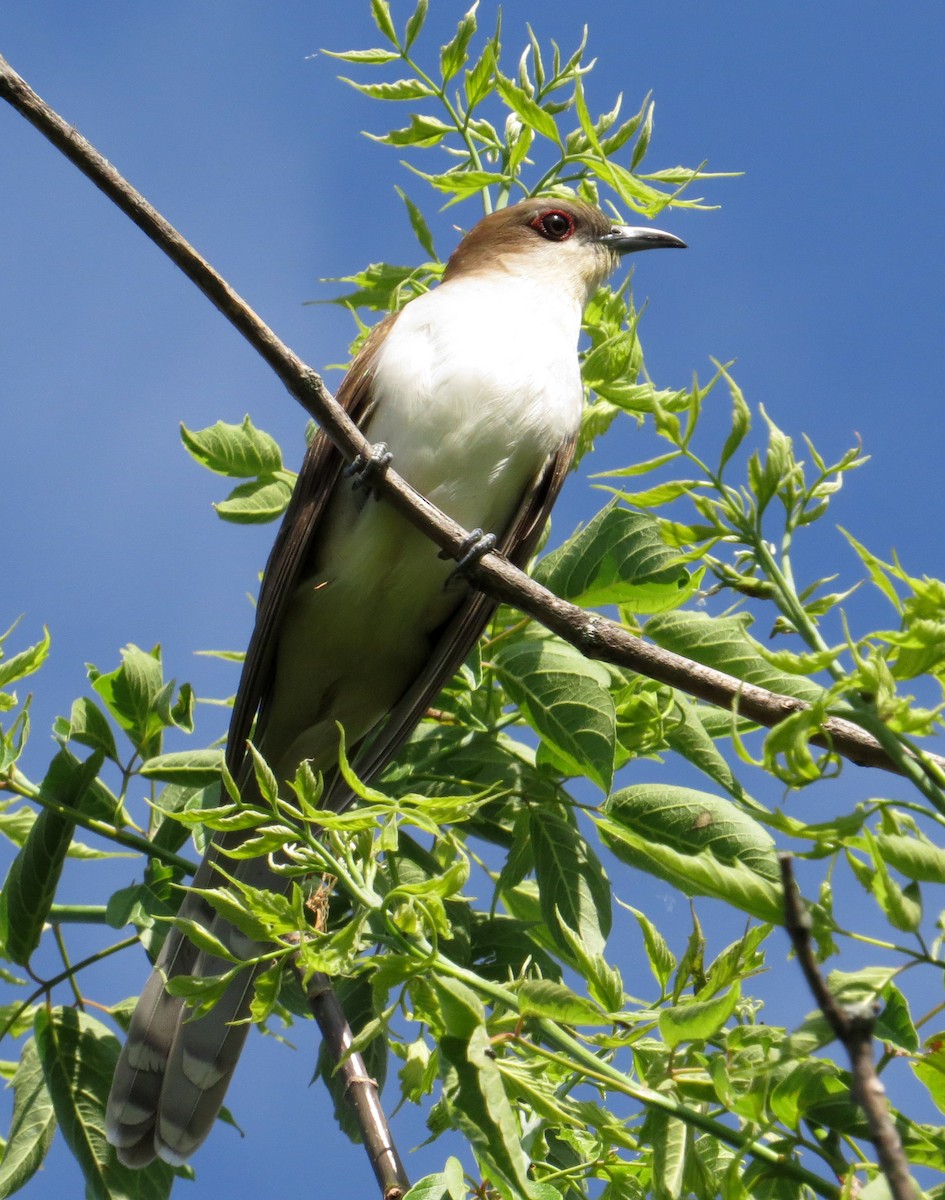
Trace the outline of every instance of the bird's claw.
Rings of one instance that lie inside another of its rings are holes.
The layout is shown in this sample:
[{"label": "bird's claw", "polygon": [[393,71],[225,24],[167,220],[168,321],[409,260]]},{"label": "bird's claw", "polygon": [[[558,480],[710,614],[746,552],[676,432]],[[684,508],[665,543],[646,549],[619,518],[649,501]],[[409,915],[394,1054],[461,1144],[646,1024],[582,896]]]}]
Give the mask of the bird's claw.
[{"label": "bird's claw", "polygon": [[374,482],[383,475],[394,457],[384,442],[378,442],[371,449],[370,455],[366,456],[363,452],[359,453],[353,461],[344,468],[342,473],[345,478],[353,478],[353,490],[365,489],[378,500],[379,494],[374,486]]},{"label": "bird's claw", "polygon": [[[456,565],[448,577],[445,586],[448,587],[484,556],[495,548],[497,539],[493,533],[485,534],[482,529],[478,528],[469,533],[460,546]],[[441,552],[440,557],[452,557],[448,552]]]}]

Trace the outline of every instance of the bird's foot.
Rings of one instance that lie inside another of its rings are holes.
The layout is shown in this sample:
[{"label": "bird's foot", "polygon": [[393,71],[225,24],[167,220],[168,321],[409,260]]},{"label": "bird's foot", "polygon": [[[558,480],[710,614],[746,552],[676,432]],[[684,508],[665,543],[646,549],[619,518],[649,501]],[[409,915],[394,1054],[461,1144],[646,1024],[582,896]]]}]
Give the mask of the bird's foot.
[{"label": "bird's foot", "polygon": [[[497,539],[493,533],[485,534],[482,529],[478,528],[470,532],[463,541],[458,552],[457,564],[448,577],[445,586],[448,587],[466,574],[468,568],[476,563],[486,554],[495,548]],[[445,558],[451,557],[449,552],[440,552],[440,557]]]},{"label": "bird's foot", "polygon": [[360,452],[355,459],[343,469],[342,475],[346,478],[353,478],[353,490],[366,489],[369,495],[373,495],[376,500],[381,496],[374,486],[376,480],[383,476],[394,457],[384,442],[378,442],[372,448],[369,457]]}]

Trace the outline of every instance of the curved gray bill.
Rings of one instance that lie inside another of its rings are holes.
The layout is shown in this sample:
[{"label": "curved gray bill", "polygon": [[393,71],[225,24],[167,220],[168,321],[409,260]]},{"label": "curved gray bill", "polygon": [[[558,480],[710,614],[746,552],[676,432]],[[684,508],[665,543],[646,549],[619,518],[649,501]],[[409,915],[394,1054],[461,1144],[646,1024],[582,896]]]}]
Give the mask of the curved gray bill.
[{"label": "curved gray bill", "polygon": [[610,231],[599,238],[599,242],[618,254],[623,254],[655,248],[686,248],[687,244],[673,234],[650,227],[634,227],[622,225],[614,225]]}]

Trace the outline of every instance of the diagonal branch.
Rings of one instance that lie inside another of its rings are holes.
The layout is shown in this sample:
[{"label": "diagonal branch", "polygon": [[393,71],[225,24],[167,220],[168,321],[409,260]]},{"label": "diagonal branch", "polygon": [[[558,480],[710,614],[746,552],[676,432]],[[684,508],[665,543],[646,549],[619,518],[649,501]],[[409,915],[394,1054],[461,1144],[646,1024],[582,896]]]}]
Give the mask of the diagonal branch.
[{"label": "diagonal branch", "polygon": [[[12,105],[104,192],[195,284],[267,362],[291,394],[314,419],[349,460],[360,454],[370,457],[370,444],[327,390],[320,376],[295,355],[212,267],[85,138],[42,101],[0,55],[0,97]],[[771,728],[788,716],[809,707],[805,703],[744,682],[643,641],[614,622],[559,599],[494,552],[468,568],[468,575],[482,591],[534,618],[589,657],[621,666],[738,714],[762,726]],[[458,558],[469,535],[391,469],[376,479],[376,488],[392,506],[450,556]],[[901,773],[900,769],[877,740],[851,721],[833,716],[824,721],[815,742],[860,765]],[[928,754],[913,761],[925,771],[932,767],[945,774],[945,757]]]},{"label": "diagonal branch", "polygon": [[817,966],[811,946],[811,919],[804,906],[794,877],[791,856],[784,853],[780,858],[784,894],[785,928],[790,938],[799,964],[816,1002],[838,1040],[842,1043],[850,1059],[853,1080],[852,1095],[865,1114],[870,1136],[893,1200],[918,1200],[919,1191],[911,1176],[900,1138],[885,1099],[885,1090],[876,1072],[873,1059],[872,1036],[875,1019],[874,1012],[853,1011],[841,1006],[826,985]]}]

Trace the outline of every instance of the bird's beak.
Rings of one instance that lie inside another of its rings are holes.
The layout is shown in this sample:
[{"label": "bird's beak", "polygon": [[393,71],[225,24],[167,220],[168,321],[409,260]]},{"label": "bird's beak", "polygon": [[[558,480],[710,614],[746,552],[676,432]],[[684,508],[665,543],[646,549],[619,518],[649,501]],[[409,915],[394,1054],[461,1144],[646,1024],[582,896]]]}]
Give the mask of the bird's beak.
[{"label": "bird's beak", "polygon": [[686,243],[671,233],[650,227],[634,227],[615,224],[609,232],[604,234],[598,239],[600,243],[619,255],[656,248],[686,248]]}]

